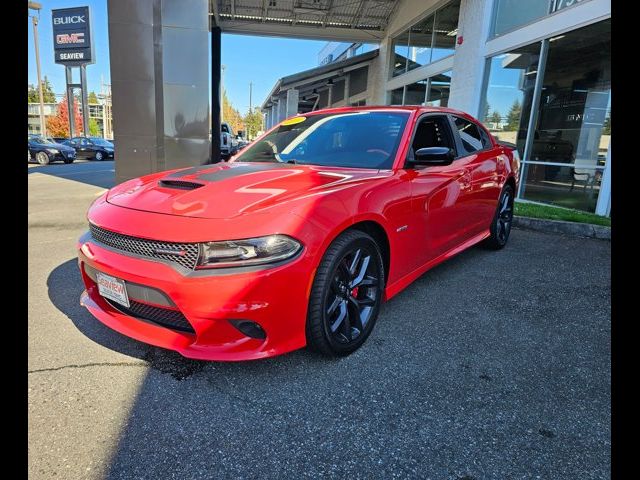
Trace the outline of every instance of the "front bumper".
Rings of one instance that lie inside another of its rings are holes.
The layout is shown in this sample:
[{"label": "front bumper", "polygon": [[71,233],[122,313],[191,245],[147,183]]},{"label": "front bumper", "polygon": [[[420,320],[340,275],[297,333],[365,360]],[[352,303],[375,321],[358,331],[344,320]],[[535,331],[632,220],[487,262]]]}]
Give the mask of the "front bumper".
[{"label": "front bumper", "polygon": [[68,159],[72,159],[75,160],[76,156],[76,152],[59,151],[59,152],[54,154],[47,152],[47,154],[49,157],[50,161],[64,161]]},{"label": "front bumper", "polygon": [[[146,343],[176,351],[188,358],[207,360],[230,361],[258,359],[285,353],[306,346],[305,330],[308,295],[312,278],[311,260],[305,250],[296,258],[279,266],[235,273],[221,273],[215,270],[197,271],[184,275],[168,264],[156,260],[137,257],[115,251],[93,240],[87,233],[78,242],[79,266],[86,289],[82,294],[81,302],[97,319],[118,332]],[[185,317],[193,328],[194,333],[176,330],[124,314],[99,295],[97,286],[84,269],[85,264],[98,271],[135,284],[161,291]],[[258,323],[266,333],[266,339],[257,339],[246,336],[233,326],[229,320],[248,320]]]}]

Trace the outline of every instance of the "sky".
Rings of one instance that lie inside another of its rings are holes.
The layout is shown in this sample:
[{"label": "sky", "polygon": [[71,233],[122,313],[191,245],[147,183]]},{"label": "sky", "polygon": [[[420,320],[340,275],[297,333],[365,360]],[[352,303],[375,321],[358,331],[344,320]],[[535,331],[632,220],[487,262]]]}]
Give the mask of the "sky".
[{"label": "sky", "polygon": [[[318,66],[318,53],[326,43],[322,41],[299,40],[265,37],[258,37],[222,34],[222,64],[226,66],[223,80],[227,95],[234,107],[244,114],[249,109],[249,83],[253,82],[252,102],[255,107],[261,105],[275,83],[280,77]],[[45,74],[50,81],[55,93],[63,94],[65,90],[65,68],[53,62],[53,43],[51,21],[51,9],[89,5],[91,13],[96,63],[87,66],[88,90],[100,93],[101,75],[106,83],[110,83],[107,11],[107,0],[40,0],[42,5],[38,27],[41,67],[43,79]],[[37,78],[33,33],[30,17],[28,20],[28,84],[37,85]],[[79,81],[78,73],[74,81]]]}]

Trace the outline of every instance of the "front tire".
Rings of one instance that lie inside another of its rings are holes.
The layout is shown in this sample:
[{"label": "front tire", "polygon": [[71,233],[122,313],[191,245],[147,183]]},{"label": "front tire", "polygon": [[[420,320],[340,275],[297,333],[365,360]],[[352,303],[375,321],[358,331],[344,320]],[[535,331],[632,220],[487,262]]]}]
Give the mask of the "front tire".
[{"label": "front tire", "polygon": [[381,304],[385,278],[383,260],[378,246],[372,237],[360,230],[350,230],[341,234],[327,249],[316,272],[310,296],[306,327],[306,335],[309,348],[326,356],[332,357],[349,355],[362,346],[374,328]]},{"label": "front tire", "polygon": [[104,158],[103,153],[99,151],[95,153],[95,160],[100,161],[102,161]]},{"label": "front tire", "polygon": [[50,162],[49,156],[44,152],[43,151],[36,153],[36,158],[37,162],[41,165],[48,165]]},{"label": "front tire", "polygon": [[512,185],[506,185],[503,189],[501,193],[493,220],[490,229],[491,236],[485,241],[485,245],[489,248],[496,250],[501,249],[506,245],[510,234],[513,219],[514,201],[514,191]]}]

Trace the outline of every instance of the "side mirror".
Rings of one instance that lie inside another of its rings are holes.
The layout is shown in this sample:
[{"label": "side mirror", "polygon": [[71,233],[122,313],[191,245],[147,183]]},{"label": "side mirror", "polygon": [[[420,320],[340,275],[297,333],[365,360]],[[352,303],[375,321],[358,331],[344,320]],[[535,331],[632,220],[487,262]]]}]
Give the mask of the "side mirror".
[{"label": "side mirror", "polygon": [[433,166],[443,166],[451,164],[454,159],[454,151],[447,147],[427,147],[419,149],[415,153],[415,157],[411,162],[416,165]]}]

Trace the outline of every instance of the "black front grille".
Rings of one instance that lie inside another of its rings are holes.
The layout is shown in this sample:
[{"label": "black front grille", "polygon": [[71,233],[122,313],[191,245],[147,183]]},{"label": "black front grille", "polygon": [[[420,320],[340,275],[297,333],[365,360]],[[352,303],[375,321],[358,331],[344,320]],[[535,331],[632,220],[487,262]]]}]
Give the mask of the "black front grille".
[{"label": "black front grille", "polygon": [[150,305],[130,300],[130,308],[123,306],[108,299],[104,299],[112,306],[123,313],[132,317],[146,320],[167,328],[175,330],[195,334],[194,329],[182,313],[178,310],[174,310]]},{"label": "black front grille", "polygon": [[[94,225],[90,223],[90,231],[93,238],[99,242],[116,249],[127,252],[151,258],[167,260],[175,263],[191,270],[195,269],[198,260],[199,252],[199,247],[197,243],[171,243],[146,239],[125,235],[110,231]],[[179,254],[176,252],[185,252]],[[169,253],[175,251],[176,253]]]}]

